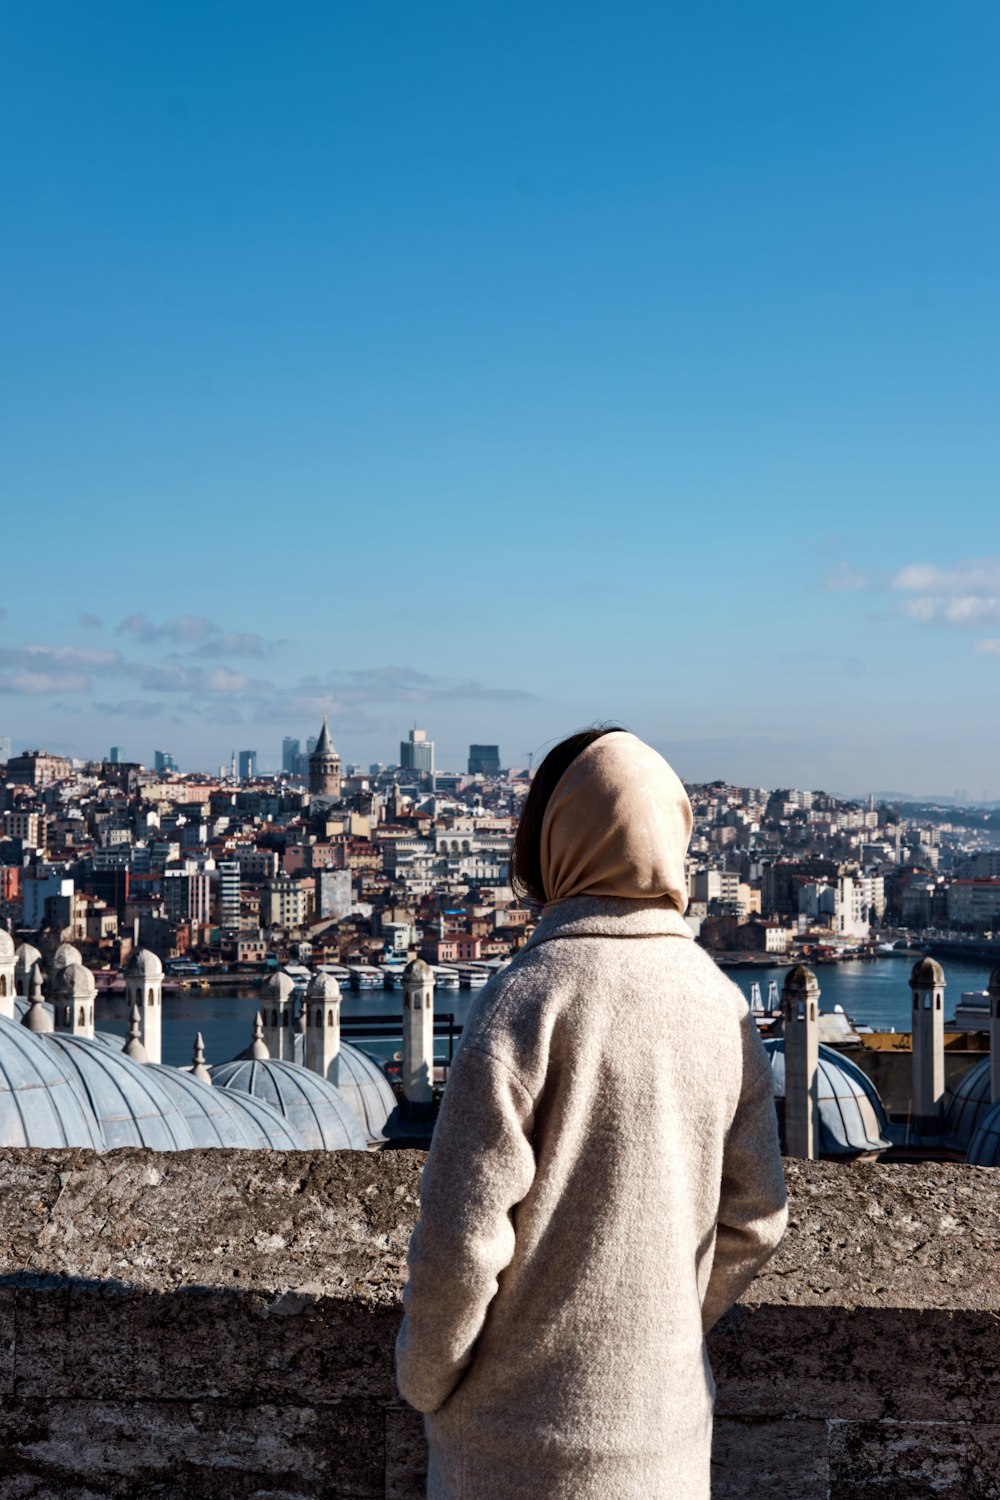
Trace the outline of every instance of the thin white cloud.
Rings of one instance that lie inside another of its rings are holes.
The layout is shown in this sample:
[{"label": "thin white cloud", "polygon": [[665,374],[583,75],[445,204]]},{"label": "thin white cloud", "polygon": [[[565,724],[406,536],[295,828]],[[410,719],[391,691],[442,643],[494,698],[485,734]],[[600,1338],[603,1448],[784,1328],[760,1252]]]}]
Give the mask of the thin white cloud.
[{"label": "thin white cloud", "polygon": [[227,632],[204,642],[192,654],[199,657],[228,656],[239,656],[260,658],[265,656],[270,648],[268,643],[258,634],[247,632]]},{"label": "thin white cloud", "polygon": [[175,644],[199,644],[221,633],[220,628],[204,617],[186,614],[180,615],[159,625],[154,624],[144,612],[136,612],[126,617],[117,628],[117,634],[126,635],[143,644],[148,644],[165,641]]},{"label": "thin white cloud", "polygon": [[934,623],[961,626],[977,626],[987,621],[1000,620],[1000,596],[961,595],[944,597],[928,595],[902,601],[901,612],[920,623],[929,624]]},{"label": "thin white cloud", "polygon": [[1000,557],[964,560],[950,568],[941,568],[934,564],[916,563],[908,565],[897,572],[891,581],[891,587],[896,590],[936,596],[959,595],[1000,594]]},{"label": "thin white cloud", "polygon": [[824,585],[827,590],[835,592],[856,592],[869,588],[872,583],[870,576],[849,563],[843,562],[828,573]]},{"label": "thin white cloud", "polygon": [[36,645],[0,648],[0,667],[21,667],[30,670],[40,667],[55,665],[95,671],[112,671],[122,666],[122,656],[115,651],[73,647],[52,647]]},{"label": "thin white cloud", "polygon": [[993,638],[980,640],[975,647],[976,651],[985,654],[1000,656],[1000,639]]},{"label": "thin white cloud", "polygon": [[78,618],[78,624],[85,629],[100,629],[103,625],[101,618],[90,612],[84,611],[79,613]]},{"label": "thin white cloud", "polygon": [[9,674],[0,674],[0,694],[19,696],[39,696],[56,692],[88,692],[91,687],[91,679],[84,673],[53,673],[22,670]]}]

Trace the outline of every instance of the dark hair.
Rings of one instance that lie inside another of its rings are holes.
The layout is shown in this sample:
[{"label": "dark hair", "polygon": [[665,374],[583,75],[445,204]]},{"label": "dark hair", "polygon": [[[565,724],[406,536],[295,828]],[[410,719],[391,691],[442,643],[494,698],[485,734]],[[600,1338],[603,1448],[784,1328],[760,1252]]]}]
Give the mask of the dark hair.
[{"label": "dark hair", "polygon": [[510,882],[516,896],[544,906],[547,898],[543,887],[541,864],[541,834],[544,817],[550,798],[562,776],[580,753],[606,734],[621,731],[621,725],[609,724],[581,731],[569,736],[551,749],[536,770],[521,812],[514,838],[510,860]]}]

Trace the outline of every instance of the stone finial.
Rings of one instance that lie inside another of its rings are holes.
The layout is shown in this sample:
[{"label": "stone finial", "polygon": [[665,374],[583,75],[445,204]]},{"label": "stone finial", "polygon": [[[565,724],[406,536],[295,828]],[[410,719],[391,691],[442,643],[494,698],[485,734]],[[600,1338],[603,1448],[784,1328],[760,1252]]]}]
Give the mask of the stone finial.
[{"label": "stone finial", "polygon": [[270,1058],[270,1053],[263,1037],[263,1019],[261,1014],[258,1010],[255,1018],[252,1043],[249,1056],[254,1060],[266,1060]]},{"label": "stone finial", "polygon": [[21,1022],[29,1031],[38,1034],[51,1033],[54,1029],[54,1020],[45,1008],[43,1000],[43,986],[41,964],[37,961],[32,966],[29,991],[30,1004]]},{"label": "stone finial", "polygon": [[191,1071],[191,1077],[211,1087],[212,1081],[211,1075],[205,1062],[205,1052],[202,1034],[198,1032],[195,1039]]},{"label": "stone finial", "polygon": [[915,990],[931,989],[945,986],[946,982],[944,971],[942,967],[936,960],[925,956],[916,962],[911,972],[910,987]]},{"label": "stone finial", "polygon": [[147,1054],[141,1039],[141,1015],[138,1005],[133,1004],[130,1014],[129,1027],[126,1042],[122,1050],[126,1056],[136,1063],[144,1064],[148,1062]]},{"label": "stone finial", "polygon": [[434,983],[434,972],[431,966],[423,960],[418,958],[407,964],[402,976],[403,985],[415,987]]}]

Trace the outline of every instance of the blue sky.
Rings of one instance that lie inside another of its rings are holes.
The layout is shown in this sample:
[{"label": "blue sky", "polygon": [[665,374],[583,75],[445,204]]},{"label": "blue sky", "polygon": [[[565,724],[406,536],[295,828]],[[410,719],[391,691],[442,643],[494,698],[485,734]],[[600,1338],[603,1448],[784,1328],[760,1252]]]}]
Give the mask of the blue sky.
[{"label": "blue sky", "polygon": [[0,734],[78,754],[171,748],[183,764],[213,766],[243,745],[275,764],[282,735],[314,733],[325,707],[345,759],[392,759],[409,723],[426,725],[446,763],[461,764],[469,741],[497,741],[510,764],[586,721],[617,718],[664,750],[686,777],[1000,795],[1000,537],[998,531],[1000,12],[992,3],[848,0],[841,4],[329,3],[8,0],[0,17],[2,196],[0,355]]}]

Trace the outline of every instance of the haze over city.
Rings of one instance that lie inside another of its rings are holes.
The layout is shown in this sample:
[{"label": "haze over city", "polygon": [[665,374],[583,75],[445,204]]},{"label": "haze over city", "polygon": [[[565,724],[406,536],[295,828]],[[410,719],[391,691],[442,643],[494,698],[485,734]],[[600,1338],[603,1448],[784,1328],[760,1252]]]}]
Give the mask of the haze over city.
[{"label": "haze over city", "polygon": [[7,296],[0,392],[4,565],[0,586],[0,736],[80,757],[170,749],[184,767],[214,767],[244,744],[277,766],[283,734],[312,735],[326,710],[344,761],[386,760],[414,720],[435,737],[440,765],[462,766],[470,741],[497,742],[511,765],[583,722],[618,719],[664,752],[687,779],[998,797],[994,748],[1000,724],[1000,545],[996,522],[997,177],[996,8],[929,5],[617,7],[613,28],[595,7],[250,7],[53,5],[5,7],[0,48],[8,213],[0,260]]}]

